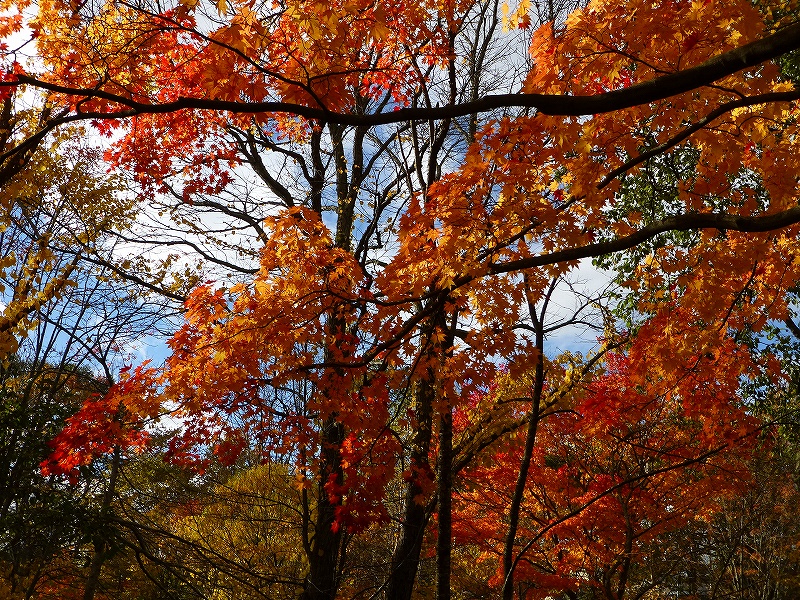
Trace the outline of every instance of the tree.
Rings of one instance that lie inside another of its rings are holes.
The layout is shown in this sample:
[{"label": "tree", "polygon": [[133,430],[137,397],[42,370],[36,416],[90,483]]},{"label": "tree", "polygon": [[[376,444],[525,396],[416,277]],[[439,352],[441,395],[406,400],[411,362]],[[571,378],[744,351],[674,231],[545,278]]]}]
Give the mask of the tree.
[{"label": "tree", "polygon": [[[114,491],[120,454],[84,465],[74,475],[70,485],[65,479],[40,473],[40,465],[46,463],[52,451],[49,443],[71,420],[76,412],[106,394],[118,368],[117,361],[129,360],[127,345],[139,332],[149,312],[124,297],[124,290],[115,285],[112,291],[102,271],[86,271],[83,263],[72,268],[70,284],[28,316],[33,320],[26,328],[27,336],[18,341],[15,354],[6,356],[0,369],[2,404],[0,423],[0,477],[4,490],[0,497],[2,590],[9,598],[94,598],[102,566],[114,552],[114,528],[109,526],[109,508]],[[15,226],[6,230],[4,241],[12,240],[19,245],[26,232]],[[27,224],[46,223],[52,214],[29,211]],[[57,259],[72,261],[72,255],[53,254],[53,278],[61,273]],[[113,198],[107,198],[107,208],[113,208]]]},{"label": "tree", "polygon": [[228,589],[231,596],[261,595],[272,598],[292,598],[297,596],[307,569],[306,558],[302,548],[300,494],[286,468],[273,463],[254,467],[234,476],[214,491],[213,500],[205,505],[199,514],[187,515],[176,527],[185,537],[206,545],[224,557],[229,564],[246,563],[251,570],[250,576],[231,577],[224,570],[207,572],[211,589]]},{"label": "tree", "polygon": [[[728,329],[760,331],[768,320],[787,317],[786,291],[799,280],[797,252],[797,90],[774,63],[800,45],[793,3],[755,7],[748,2],[594,2],[565,16],[554,5],[531,37],[532,4],[504,8],[493,2],[395,3],[162,3],[136,2],[83,5],[55,1],[40,5],[33,26],[41,70],[13,74],[5,85],[48,89],[65,112],[43,124],[43,130],[90,118],[102,133],[121,135],[108,158],[130,169],[154,204],[174,200],[169,216],[205,242],[160,240],[194,247],[211,263],[234,272],[240,281],[228,288],[213,284],[196,287],[186,305],[186,323],[171,340],[172,355],[163,370],[141,370],[103,400],[115,415],[122,401],[130,429],[94,428],[104,441],[60,437],[65,472],[101,449],[139,438],[143,422],[170,409],[187,423],[171,443],[170,459],[203,468],[213,459],[232,464],[243,449],[258,449],[266,460],[291,458],[302,491],[302,543],[309,567],[303,598],[333,598],[341,586],[346,544],[369,524],[390,522],[385,496],[399,474],[405,483],[393,557],[380,589],[390,598],[412,597],[429,522],[436,514],[437,595],[450,595],[454,411],[492,384],[498,360],[506,362],[512,378],[542,360],[541,345],[525,327],[527,298],[542,299],[552,279],[573,269],[579,260],[629,250],[667,231],[699,231],[697,243],[688,248],[666,246],[653,252],[630,283],[639,310],[660,315],[661,328],[648,339],[648,371],[673,384],[729,347]],[[662,211],[613,213],[624,176],[641,172],[651,159],[677,157],[687,151],[693,166],[676,174],[677,202]],[[244,161],[265,193],[235,186]],[[498,438],[532,422],[528,416],[498,427]],[[217,225],[201,221],[205,210],[225,216]],[[244,228],[251,236],[242,242],[221,237]],[[517,50],[517,60],[495,60]],[[534,387],[546,386],[541,370]]]},{"label": "tree", "polygon": [[[86,130],[76,126],[46,135],[44,121],[59,112],[46,98],[20,92],[3,96],[1,118],[3,152],[0,165],[0,399],[0,568],[0,593],[11,598],[94,598],[102,565],[114,551],[107,513],[114,488],[119,456],[85,465],[74,477],[79,486],[71,487],[64,479],[43,474],[39,468],[52,451],[48,442],[67,425],[77,409],[106,394],[123,363],[130,360],[133,341],[164,317],[163,303],[142,304],[141,292],[123,284],[108,265],[113,263],[113,242],[106,233],[111,229],[123,230],[131,220],[132,201],[122,193],[119,178],[105,172],[98,149],[80,142]],[[13,18],[6,15],[2,19],[5,28]]]},{"label": "tree", "polygon": [[722,510],[718,507],[748,487],[750,475],[746,459],[755,441],[753,434],[761,423],[733,403],[738,380],[751,366],[747,350],[727,342],[720,357],[702,357],[700,361],[714,361],[714,369],[694,364],[675,379],[665,378],[648,366],[649,336],[664,324],[656,322],[646,324],[626,355],[613,354],[580,393],[561,398],[563,390],[554,389],[548,394],[552,400],[542,404],[534,461],[537,466],[527,478],[512,571],[504,563],[505,548],[497,524],[506,522],[523,445],[511,436],[465,475],[459,495],[458,538],[461,544],[475,545],[482,560],[498,563],[492,582],[496,588],[508,588],[508,581],[516,582],[519,597],[594,597],[612,599],[644,597],[651,589],[660,589],[685,560],[685,544],[675,543],[675,532],[687,528],[687,523],[707,522]]}]

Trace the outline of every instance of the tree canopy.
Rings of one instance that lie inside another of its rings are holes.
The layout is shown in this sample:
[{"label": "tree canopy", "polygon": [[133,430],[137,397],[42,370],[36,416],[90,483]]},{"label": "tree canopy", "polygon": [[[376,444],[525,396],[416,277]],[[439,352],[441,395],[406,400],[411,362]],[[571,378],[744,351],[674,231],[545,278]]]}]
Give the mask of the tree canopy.
[{"label": "tree canopy", "polygon": [[[769,511],[767,497],[789,511],[799,482],[781,482],[773,469],[796,453],[795,309],[800,271],[799,5],[793,0],[606,1],[376,0],[178,0],[4,0],[2,7],[4,133],[0,167],[4,231],[23,232],[27,251],[0,256],[0,276],[17,282],[3,297],[0,349],[13,362],[22,337],[79,281],[126,292],[112,302],[139,305],[149,317],[119,331],[131,336],[168,333],[166,361],[103,367],[111,389],[70,395],[40,475],[67,487],[99,468],[107,483],[94,502],[101,527],[72,549],[91,546],[82,597],[248,597],[525,598],[717,597],[762,588],[791,598],[798,585],[790,557],[795,529],[756,561],[753,550],[787,515]],[[607,269],[612,286],[584,290],[574,279],[591,258]],[[587,355],[554,344],[555,335],[576,335],[579,327],[595,344]],[[79,136],[89,162],[69,158],[69,136]],[[763,528],[738,526],[732,516],[764,515]],[[51,216],[52,228],[29,227],[40,210]],[[69,217],[46,210],[68,197]]]}]

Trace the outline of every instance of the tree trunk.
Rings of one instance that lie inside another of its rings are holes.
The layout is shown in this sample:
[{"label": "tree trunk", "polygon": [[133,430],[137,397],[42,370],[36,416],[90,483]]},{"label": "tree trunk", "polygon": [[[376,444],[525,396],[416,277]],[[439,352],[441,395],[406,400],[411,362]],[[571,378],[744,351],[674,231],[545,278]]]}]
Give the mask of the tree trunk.
[{"label": "tree trunk", "polygon": [[[93,544],[94,550],[84,591],[83,600],[93,600],[98,589],[102,567],[109,556],[109,544],[102,530],[93,535]],[[114,450],[108,484],[104,493],[100,510],[101,521],[100,526],[105,527],[106,519],[109,514],[115,488],[121,457],[121,448],[117,445]]]},{"label": "tree trunk", "polygon": [[[504,548],[503,565],[504,581],[502,591],[502,600],[512,600],[513,596],[514,549],[519,522],[519,517],[536,437],[539,421],[544,379],[544,308],[541,315],[537,315],[533,301],[528,297],[528,304],[529,310],[535,329],[535,342],[538,354],[535,370],[535,381],[523,456],[520,466],[520,470],[509,510],[509,523]],[[553,288],[551,284],[551,294]]]},{"label": "tree trunk", "polygon": [[450,600],[451,595],[450,588],[452,537],[452,490],[453,474],[452,470],[453,458],[452,452],[453,434],[452,409],[449,405],[441,416],[440,426],[439,455],[439,465],[437,495],[438,518],[437,537],[437,600]]},{"label": "tree trunk", "polygon": [[343,532],[340,528],[334,528],[335,511],[341,500],[331,501],[325,486],[329,479],[341,484],[342,476],[341,460],[339,448],[344,438],[344,427],[336,420],[336,416],[332,415],[323,423],[321,435],[321,463],[318,484],[318,501],[316,518],[309,562],[309,570],[304,591],[300,596],[301,600],[334,600],[338,588],[339,558]]},{"label": "tree trunk", "polygon": [[430,450],[435,402],[439,394],[439,377],[437,368],[444,356],[442,345],[433,334],[446,331],[446,314],[442,308],[438,308],[428,321],[428,329],[421,353],[425,371],[416,386],[414,396],[415,429],[410,458],[411,470],[405,492],[404,517],[401,526],[401,535],[392,558],[392,568],[387,585],[386,600],[410,600],[417,575],[425,529],[429,519],[427,490],[435,475],[430,464]]},{"label": "tree trunk", "polygon": [[429,455],[432,432],[432,412],[435,389],[432,381],[426,379],[419,384],[415,394],[414,406],[416,425],[410,459],[411,469],[405,492],[404,518],[401,525],[401,535],[393,555],[392,568],[387,587],[387,600],[410,600],[417,574],[424,533],[429,518],[425,488],[425,479],[433,478],[429,460]]}]

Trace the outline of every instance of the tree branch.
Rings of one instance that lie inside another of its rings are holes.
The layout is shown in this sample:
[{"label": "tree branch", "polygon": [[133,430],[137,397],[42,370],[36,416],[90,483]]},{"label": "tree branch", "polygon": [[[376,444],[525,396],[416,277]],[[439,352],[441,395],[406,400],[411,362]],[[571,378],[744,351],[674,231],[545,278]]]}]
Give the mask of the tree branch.
[{"label": "tree branch", "polygon": [[[672,231],[682,231],[712,229],[757,233],[777,230],[800,222],[800,206],[776,213],[762,216],[742,216],[723,213],[689,213],[678,215],[653,223],[630,235],[603,242],[573,247],[527,258],[500,263],[490,263],[489,274],[509,273],[515,271],[605,255],[630,249],[643,243],[661,233]],[[469,281],[457,280],[456,286],[463,285]],[[475,277],[469,277],[470,282]]]},{"label": "tree branch", "polygon": [[578,116],[612,112],[661,100],[708,85],[727,76],[781,56],[800,47],[800,22],[756,41],[716,56],[694,67],[666,75],[622,89],[590,96],[572,96],[522,93],[489,95],[474,101],[438,107],[413,107],[368,115],[332,112],[322,108],[278,101],[262,102],[241,102],[199,98],[179,97],[174,101],[155,104],[139,102],[101,89],[74,88],[44,81],[27,75],[19,75],[15,81],[0,83],[0,88],[23,84],[66,95],[105,100],[127,108],[118,111],[78,113],[75,117],[89,119],[103,119],[124,118],[141,114],[164,114],[186,109],[224,111],[242,114],[269,113],[291,114],[315,120],[346,125],[374,126],[409,121],[451,119],[508,107],[522,107],[533,108],[544,114],[570,116]]}]

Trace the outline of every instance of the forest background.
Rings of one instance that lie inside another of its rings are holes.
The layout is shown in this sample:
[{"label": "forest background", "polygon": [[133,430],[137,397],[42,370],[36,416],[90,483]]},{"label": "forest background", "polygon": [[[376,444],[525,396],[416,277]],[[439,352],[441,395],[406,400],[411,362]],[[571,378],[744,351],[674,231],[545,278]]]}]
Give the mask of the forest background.
[{"label": "forest background", "polygon": [[[799,309],[800,7],[795,0],[604,1],[376,0],[3,0],[0,132],[0,597],[97,600],[335,598],[793,599],[800,595]],[[142,363],[137,351],[146,340],[167,340],[167,359]],[[609,277],[607,285],[585,286],[579,273],[591,261]]]}]

